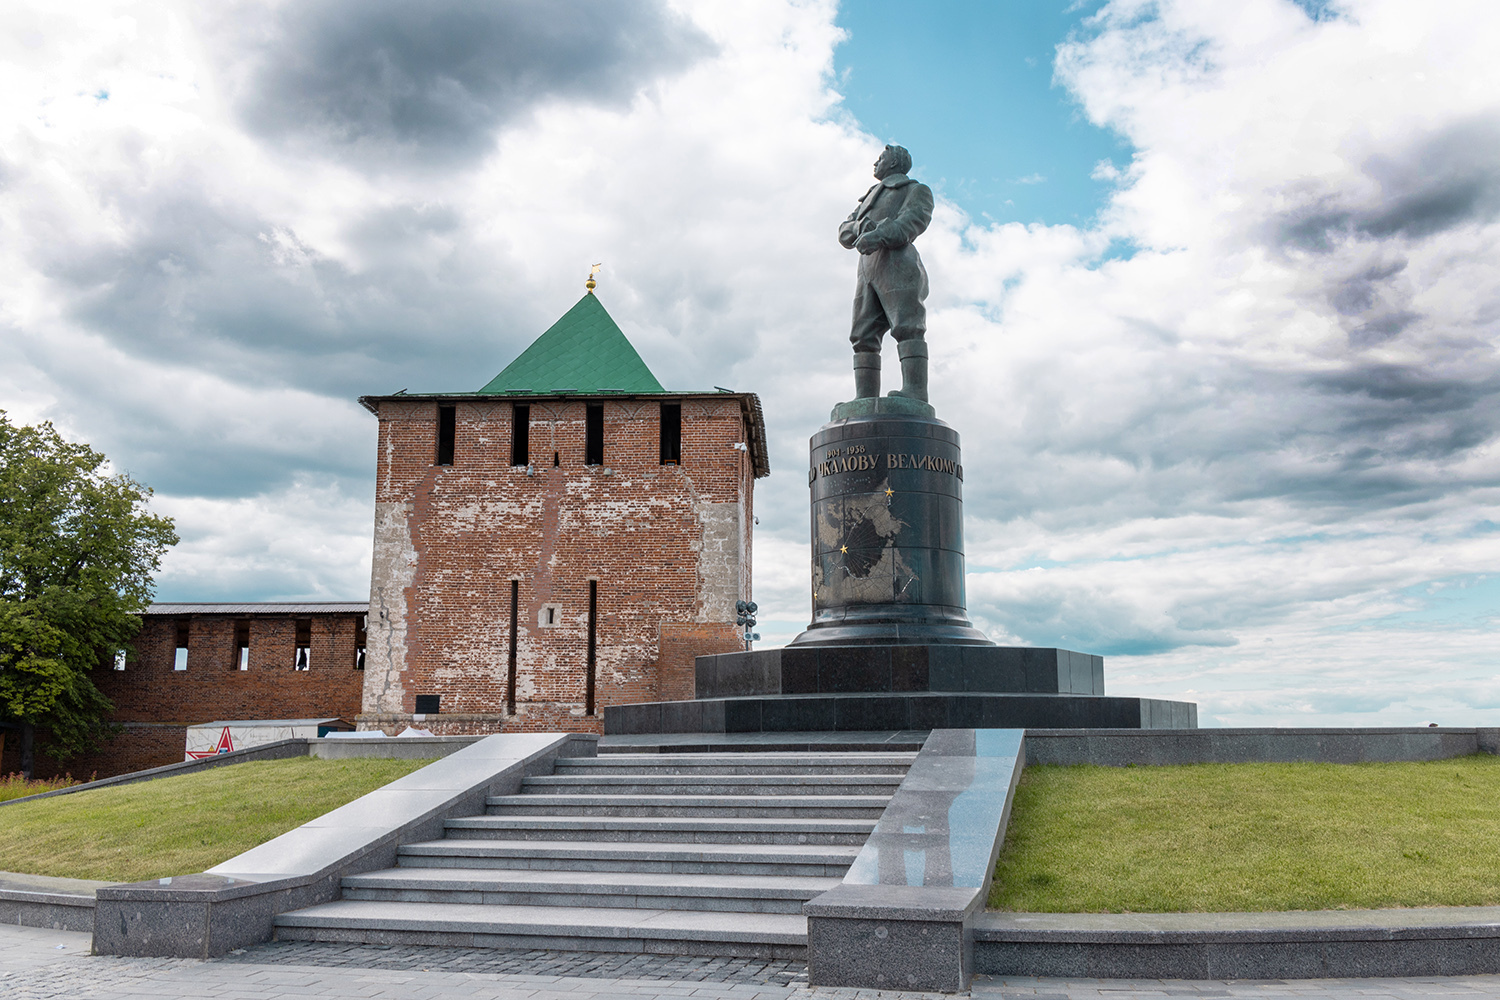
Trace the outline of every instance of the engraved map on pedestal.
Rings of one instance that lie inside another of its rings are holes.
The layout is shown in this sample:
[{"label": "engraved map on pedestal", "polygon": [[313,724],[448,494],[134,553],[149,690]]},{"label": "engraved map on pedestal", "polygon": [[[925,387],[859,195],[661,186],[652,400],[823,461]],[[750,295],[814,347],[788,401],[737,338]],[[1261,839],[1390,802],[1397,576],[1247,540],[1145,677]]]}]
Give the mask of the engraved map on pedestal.
[{"label": "engraved map on pedestal", "polygon": [[896,541],[906,525],[890,511],[891,491],[886,482],[876,492],[848,494],[819,502],[814,521],[816,561],[813,567],[813,585],[816,604],[887,603],[918,599],[916,574],[903,558]]}]

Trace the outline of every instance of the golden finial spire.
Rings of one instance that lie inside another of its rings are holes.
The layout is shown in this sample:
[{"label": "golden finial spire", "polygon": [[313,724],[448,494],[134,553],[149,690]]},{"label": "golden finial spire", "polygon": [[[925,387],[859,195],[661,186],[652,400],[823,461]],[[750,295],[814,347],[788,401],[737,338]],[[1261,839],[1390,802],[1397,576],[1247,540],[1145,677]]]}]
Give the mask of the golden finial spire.
[{"label": "golden finial spire", "polygon": [[602,268],[602,262],[593,264],[590,270],[588,279],[586,282],[586,288],[591,294],[596,286],[595,276]]}]

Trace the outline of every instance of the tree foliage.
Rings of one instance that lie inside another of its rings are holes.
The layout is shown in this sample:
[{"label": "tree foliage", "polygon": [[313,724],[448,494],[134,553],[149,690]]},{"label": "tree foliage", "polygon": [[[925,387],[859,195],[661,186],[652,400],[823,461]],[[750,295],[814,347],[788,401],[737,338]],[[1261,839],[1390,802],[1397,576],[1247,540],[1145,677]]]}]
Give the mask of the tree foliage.
[{"label": "tree foliage", "polygon": [[128,648],[153,593],[153,578],[164,550],[178,540],[170,519],[147,512],[151,490],[122,473],[109,473],[105,456],[85,445],[64,440],[48,422],[34,427],[13,425],[0,410],[0,718],[49,730],[53,756],[67,757],[93,747],[106,728],[104,721],[112,706],[90,677],[118,649]]}]

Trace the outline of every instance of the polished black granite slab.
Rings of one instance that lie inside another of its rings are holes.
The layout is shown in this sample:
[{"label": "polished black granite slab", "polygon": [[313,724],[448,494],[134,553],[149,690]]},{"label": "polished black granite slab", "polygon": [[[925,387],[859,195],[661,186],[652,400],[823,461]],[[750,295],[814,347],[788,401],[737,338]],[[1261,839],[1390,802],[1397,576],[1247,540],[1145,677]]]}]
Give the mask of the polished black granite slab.
[{"label": "polished black granite slab", "polygon": [[961,991],[967,988],[973,971],[971,921],[983,907],[1025,759],[1025,738],[1020,729],[939,729],[932,732],[840,884],[807,902],[809,977],[811,985],[880,989]]},{"label": "polished black granite slab", "polygon": [[1052,694],[1020,694],[905,692],[897,694],[867,694],[767,695],[611,706],[604,709],[604,732],[609,735],[668,733],[735,733],[754,732],[912,730],[962,728],[1194,729],[1197,725],[1196,704],[1140,698]]},{"label": "polished black granite slab", "polygon": [[998,846],[996,832],[1005,830],[1014,789],[1024,765],[1023,730],[1017,728],[933,731],[844,878],[843,885],[880,886],[894,885],[986,888],[992,879]]},{"label": "polished black granite slab", "polygon": [[739,697],[768,694],[820,694],[920,692],[1019,693],[1104,695],[1103,657],[1063,649],[985,645],[924,644],[908,645],[794,646],[696,657],[695,688],[697,698]]},{"label": "polished black granite slab", "polygon": [[598,745],[598,753],[722,753],[745,752],[915,752],[920,750],[929,734],[926,730],[911,731],[829,732],[669,733],[614,735],[602,738]]}]

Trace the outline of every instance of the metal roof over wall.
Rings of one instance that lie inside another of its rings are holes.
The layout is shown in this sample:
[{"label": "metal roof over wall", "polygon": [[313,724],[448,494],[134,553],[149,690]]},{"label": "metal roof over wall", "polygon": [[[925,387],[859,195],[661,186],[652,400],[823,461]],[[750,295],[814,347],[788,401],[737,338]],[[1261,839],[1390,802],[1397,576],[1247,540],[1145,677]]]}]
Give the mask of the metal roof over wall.
[{"label": "metal roof over wall", "polygon": [[355,602],[227,602],[217,603],[153,602],[144,613],[150,615],[219,614],[229,615],[302,614],[364,614],[368,612],[368,601]]},{"label": "metal roof over wall", "polygon": [[715,392],[665,390],[591,290],[565,314],[483,388],[471,391],[443,393],[406,393],[361,396],[358,401],[371,412],[378,414],[380,402],[419,399],[448,402],[508,398],[520,403],[533,399],[571,398],[588,400],[616,398],[697,398],[723,395],[738,399],[749,431],[747,445],[755,478],[770,475],[763,411],[758,395],[717,388]]}]

